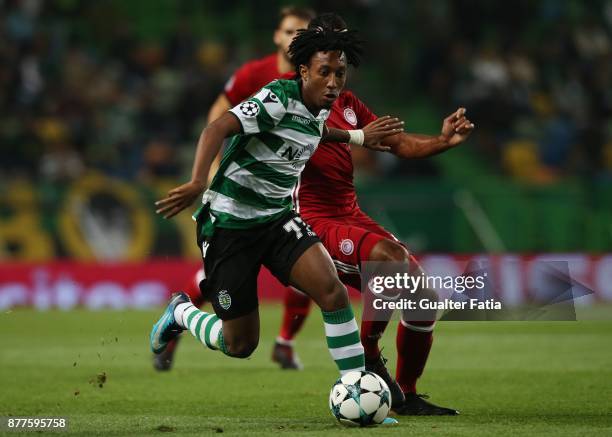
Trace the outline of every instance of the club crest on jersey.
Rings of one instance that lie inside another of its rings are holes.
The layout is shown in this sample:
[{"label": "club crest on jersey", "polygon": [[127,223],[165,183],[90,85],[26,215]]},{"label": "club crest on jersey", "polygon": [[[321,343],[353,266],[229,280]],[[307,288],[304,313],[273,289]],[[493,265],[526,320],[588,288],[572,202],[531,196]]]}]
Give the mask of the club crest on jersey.
[{"label": "club crest on jersey", "polygon": [[354,126],[358,125],[357,124],[357,118],[355,113],[353,109],[348,107],[344,109],[344,113],[343,114],[346,121],[350,124]]},{"label": "club crest on jersey", "polygon": [[354,250],[354,244],[352,240],[348,239],[343,239],[340,243],[340,249],[343,254],[348,256],[352,254]]},{"label": "club crest on jersey", "polygon": [[229,295],[227,290],[223,290],[219,293],[218,297],[218,301],[220,305],[223,309],[227,310],[231,307],[232,299],[231,301],[231,296]]},{"label": "club crest on jersey", "polygon": [[259,107],[257,103],[251,100],[243,102],[239,106],[239,108],[242,113],[243,114],[248,117],[255,117],[259,112]]}]

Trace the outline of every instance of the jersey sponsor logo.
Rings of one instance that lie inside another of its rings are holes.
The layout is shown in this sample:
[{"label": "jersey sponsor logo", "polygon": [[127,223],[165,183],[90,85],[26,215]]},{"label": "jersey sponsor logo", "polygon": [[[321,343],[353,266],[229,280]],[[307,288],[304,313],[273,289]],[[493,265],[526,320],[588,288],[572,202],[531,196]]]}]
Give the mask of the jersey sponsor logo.
[{"label": "jersey sponsor logo", "polygon": [[354,250],[354,244],[352,240],[350,239],[343,239],[340,243],[340,249],[343,254],[348,256],[352,254]]},{"label": "jersey sponsor logo", "polygon": [[231,307],[232,299],[231,301],[231,296],[229,295],[227,290],[221,290],[218,296],[218,300],[219,304],[223,309],[227,310]]},{"label": "jersey sponsor logo", "polygon": [[354,126],[357,126],[357,117],[353,109],[348,107],[344,109],[344,113],[343,114],[346,121],[350,124]]},{"label": "jersey sponsor logo", "polygon": [[298,152],[299,151],[295,150],[290,146],[289,145],[281,155],[281,156],[289,161],[295,160],[294,159],[295,157]]},{"label": "jersey sponsor logo", "polygon": [[316,146],[310,143],[300,149],[304,152],[302,153],[307,152],[310,154],[314,153],[315,149],[316,151]]},{"label": "jersey sponsor logo", "polygon": [[289,146],[284,150],[279,155],[289,161],[294,161],[290,164],[294,168],[298,169],[301,165],[300,159],[304,156],[304,159],[308,159],[312,155],[316,149],[315,145],[309,143],[305,146],[301,146],[299,150],[295,150],[293,147]]},{"label": "jersey sponsor logo", "polygon": [[318,121],[314,120],[307,119],[307,118],[296,115],[292,115],[292,121],[305,125],[308,125],[312,123],[318,123]]},{"label": "jersey sponsor logo", "polygon": [[244,102],[240,104],[239,108],[242,113],[243,114],[247,117],[256,117],[259,112],[259,105],[255,102],[250,100]]},{"label": "jersey sponsor logo", "polygon": [[297,169],[298,168],[303,164],[300,160],[304,155],[303,159],[307,159],[313,154],[316,149],[316,147],[312,144],[308,144],[305,146],[301,147],[297,154],[296,154],[294,162],[291,164],[293,168]]}]

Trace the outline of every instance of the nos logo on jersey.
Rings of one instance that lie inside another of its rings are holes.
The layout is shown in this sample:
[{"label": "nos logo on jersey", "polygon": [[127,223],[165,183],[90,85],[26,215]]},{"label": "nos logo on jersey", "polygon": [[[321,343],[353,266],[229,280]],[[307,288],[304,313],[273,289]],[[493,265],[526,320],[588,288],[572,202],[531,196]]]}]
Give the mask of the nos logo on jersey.
[{"label": "nos logo on jersey", "polygon": [[232,303],[231,296],[229,295],[227,290],[223,290],[219,293],[218,298],[219,305],[226,310],[230,308]]},{"label": "nos logo on jersey", "polygon": [[353,109],[348,107],[344,109],[344,113],[343,114],[346,121],[350,124],[354,126],[358,125],[357,124],[357,118],[355,113]]},{"label": "nos logo on jersey", "polygon": [[297,168],[302,164],[298,160],[306,154],[306,158],[312,155],[317,148],[312,144],[308,144],[304,146],[301,146],[299,150],[296,150],[290,146],[286,146],[288,147],[279,155],[289,161],[294,161],[290,164],[295,168]]}]

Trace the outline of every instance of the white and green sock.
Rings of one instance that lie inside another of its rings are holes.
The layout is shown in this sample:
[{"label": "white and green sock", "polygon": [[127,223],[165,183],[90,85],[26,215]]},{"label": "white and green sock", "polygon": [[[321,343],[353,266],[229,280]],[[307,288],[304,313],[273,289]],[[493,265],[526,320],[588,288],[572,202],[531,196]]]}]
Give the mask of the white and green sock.
[{"label": "white and green sock", "polygon": [[322,311],[327,342],[330,353],[342,375],[353,370],[365,370],[365,366],[364,349],[361,343],[357,324],[351,306],[346,307],[346,308],[331,312]]},{"label": "white and green sock", "polygon": [[174,312],[175,319],[180,326],[190,331],[195,338],[211,350],[220,350],[224,353],[227,353],[223,340],[222,321],[214,314],[208,313],[201,311],[190,302],[177,305]]}]

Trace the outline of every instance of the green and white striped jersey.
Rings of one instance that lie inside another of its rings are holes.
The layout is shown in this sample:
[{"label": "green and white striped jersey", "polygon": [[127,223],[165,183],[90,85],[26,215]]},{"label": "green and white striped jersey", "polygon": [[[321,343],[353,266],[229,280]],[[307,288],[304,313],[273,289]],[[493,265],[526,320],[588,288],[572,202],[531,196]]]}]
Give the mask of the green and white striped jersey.
[{"label": "green and white striped jersey", "polygon": [[230,110],[241,122],[243,133],[233,137],[223,156],[220,167],[209,188],[203,195],[203,205],[194,216],[202,226],[202,235],[211,235],[215,227],[235,229],[245,229],[274,220],[293,208],[292,194],[300,174],[321,140],[325,121],[329,115],[329,110],[321,110],[317,116],[312,115],[302,101],[298,82],[294,80],[275,80],[263,88],[255,95]]}]

